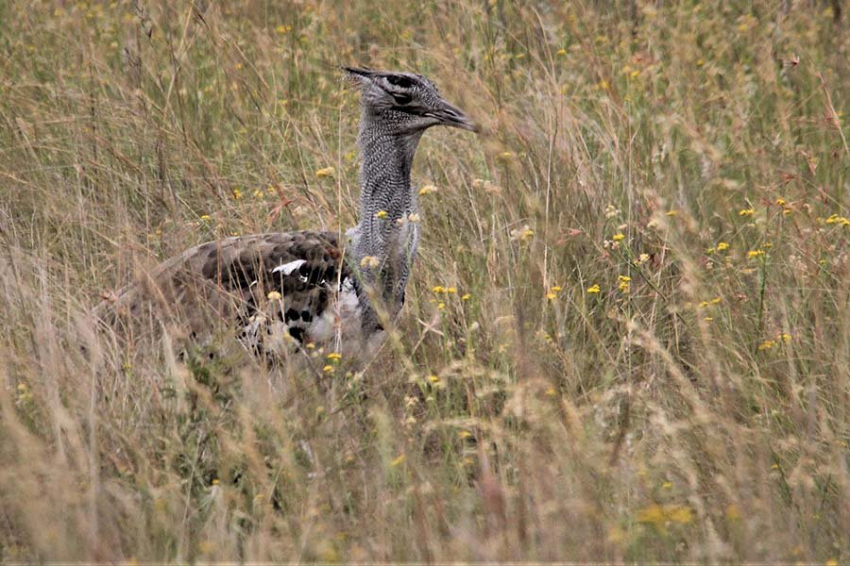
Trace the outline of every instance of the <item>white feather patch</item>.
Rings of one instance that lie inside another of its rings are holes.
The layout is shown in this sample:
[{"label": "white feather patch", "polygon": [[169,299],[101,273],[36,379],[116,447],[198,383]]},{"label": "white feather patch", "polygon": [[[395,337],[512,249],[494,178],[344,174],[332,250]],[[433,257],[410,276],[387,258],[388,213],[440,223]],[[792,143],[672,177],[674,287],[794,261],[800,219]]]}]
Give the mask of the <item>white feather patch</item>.
[{"label": "white feather patch", "polygon": [[287,276],[297,269],[301,267],[301,265],[305,264],[307,260],[299,259],[278,266],[272,270],[272,273],[282,272],[283,274]]}]

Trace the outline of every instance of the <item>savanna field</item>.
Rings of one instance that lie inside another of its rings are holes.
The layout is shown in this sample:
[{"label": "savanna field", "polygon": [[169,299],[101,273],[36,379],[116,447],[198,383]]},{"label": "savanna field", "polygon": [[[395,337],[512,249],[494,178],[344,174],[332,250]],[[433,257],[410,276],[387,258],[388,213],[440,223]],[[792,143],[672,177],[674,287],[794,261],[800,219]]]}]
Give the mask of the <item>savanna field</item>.
[{"label": "savanna field", "polygon": [[[399,2],[150,0],[97,2],[7,0],[0,5],[0,558],[3,562],[426,561],[724,562],[845,563],[850,559],[850,341],[848,306],[850,32],[841,1],[802,0],[510,2],[506,0]],[[439,127],[424,136],[412,171],[420,201],[422,240],[399,325],[374,361],[364,366],[312,347],[315,372],[261,363],[244,351],[224,324],[212,342],[176,351],[177,329],[150,340],[122,340],[97,326],[89,310],[141,273],[189,246],[236,234],[307,229],[344,230],[356,222],[359,187],[356,151],[359,94],[338,70],[348,64],[421,72],[485,129],[481,136]]]}]

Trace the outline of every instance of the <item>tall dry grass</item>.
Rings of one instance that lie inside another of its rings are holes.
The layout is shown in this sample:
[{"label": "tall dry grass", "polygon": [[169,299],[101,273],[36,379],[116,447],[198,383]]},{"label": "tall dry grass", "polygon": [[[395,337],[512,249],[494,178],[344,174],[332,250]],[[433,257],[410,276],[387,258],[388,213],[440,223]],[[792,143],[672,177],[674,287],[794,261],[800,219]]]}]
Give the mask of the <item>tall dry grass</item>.
[{"label": "tall dry grass", "polygon": [[[547,561],[846,561],[850,552],[850,332],[848,328],[848,94],[848,34],[832,3],[797,0],[654,2],[426,2],[416,9],[403,2],[208,1],[68,2],[10,0],[0,4],[0,326],[0,555],[3,561]],[[259,365],[242,353],[223,327],[218,340],[176,357],[169,332],[153,343],[123,344],[95,330],[87,311],[106,294],[163,258],[202,241],[237,233],[349,226],[357,205],[356,94],[346,89],[335,66],[350,63],[421,71],[487,128],[483,137],[438,130],[426,134],[413,171],[418,184],[438,189],[421,197],[424,238],[400,328],[378,359],[362,371],[332,360],[333,374],[323,377]]]}]

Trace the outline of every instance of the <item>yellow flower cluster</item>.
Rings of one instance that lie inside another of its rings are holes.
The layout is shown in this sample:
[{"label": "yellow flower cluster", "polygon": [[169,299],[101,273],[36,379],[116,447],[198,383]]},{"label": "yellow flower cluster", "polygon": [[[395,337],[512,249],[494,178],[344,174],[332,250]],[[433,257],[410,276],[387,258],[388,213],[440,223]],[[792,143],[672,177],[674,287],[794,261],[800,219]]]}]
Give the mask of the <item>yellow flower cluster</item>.
[{"label": "yellow flower cluster", "polygon": [[721,252],[726,250],[729,248],[729,244],[726,242],[719,242],[715,247],[711,247],[706,249],[706,254],[710,255],[716,252]]},{"label": "yellow flower cluster", "polygon": [[590,287],[585,291],[589,294],[599,294],[601,290],[599,284],[595,284]]},{"label": "yellow flower cluster", "polygon": [[642,254],[639,254],[638,258],[634,260],[634,264],[639,266],[647,262],[650,258],[649,254],[645,253],[640,253]]},{"label": "yellow flower cluster", "polygon": [[690,507],[681,505],[670,504],[664,505],[653,504],[638,511],[637,516],[638,522],[647,524],[651,524],[660,531],[664,531],[669,523],[688,524],[693,521],[693,513]]},{"label": "yellow flower cluster", "polygon": [[527,225],[525,225],[520,229],[516,229],[511,231],[511,240],[516,241],[527,242],[533,239],[535,234],[534,230]]},{"label": "yellow flower cluster", "polygon": [[629,291],[630,285],[631,277],[627,276],[622,276],[622,274],[619,278],[619,287],[620,291],[624,292],[624,293]]},{"label": "yellow flower cluster", "polygon": [[436,286],[431,289],[436,294],[457,294],[457,289],[454,287],[450,287]]},{"label": "yellow flower cluster", "polygon": [[837,224],[843,226],[850,226],[850,221],[846,217],[842,217],[836,214],[832,214],[832,215],[828,217],[825,221],[826,224]]},{"label": "yellow flower cluster", "polygon": [[335,169],[332,167],[326,167],[316,171],[315,175],[319,178],[332,177],[335,173]]}]

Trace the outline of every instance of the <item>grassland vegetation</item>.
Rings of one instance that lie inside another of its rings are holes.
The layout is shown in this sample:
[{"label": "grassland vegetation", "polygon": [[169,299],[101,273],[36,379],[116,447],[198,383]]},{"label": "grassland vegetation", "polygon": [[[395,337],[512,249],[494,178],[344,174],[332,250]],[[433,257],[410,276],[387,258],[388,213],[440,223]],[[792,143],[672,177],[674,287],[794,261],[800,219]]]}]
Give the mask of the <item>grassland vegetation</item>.
[{"label": "grassland vegetation", "polygon": [[[505,0],[421,3],[348,1],[5,1],[0,11],[0,560],[112,561],[476,561],[481,560],[846,562],[850,557],[850,363],[848,234],[850,39],[837,2],[768,0],[512,2]],[[374,362],[359,368],[314,346],[315,372],[263,364],[245,353],[224,323],[212,340],[175,351],[179,327],[127,341],[96,328],[89,309],[158,262],[195,244],[235,234],[304,229],[344,230],[356,222],[358,93],[340,79],[340,64],[421,71],[486,129],[480,137],[439,129],[424,136],[415,165],[423,238],[400,324]]]}]

